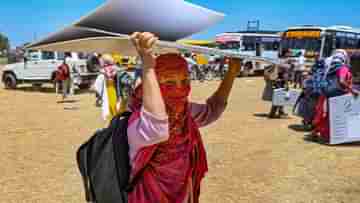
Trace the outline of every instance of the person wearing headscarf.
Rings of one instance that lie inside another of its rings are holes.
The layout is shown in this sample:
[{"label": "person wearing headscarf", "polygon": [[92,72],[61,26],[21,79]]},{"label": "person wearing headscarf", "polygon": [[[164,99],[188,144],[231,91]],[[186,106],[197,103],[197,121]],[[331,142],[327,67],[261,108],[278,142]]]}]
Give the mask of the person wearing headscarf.
[{"label": "person wearing headscarf", "polygon": [[311,131],[313,128],[312,122],[314,118],[315,114],[315,107],[316,105],[322,90],[321,86],[324,81],[324,74],[326,69],[324,60],[320,59],[318,54],[316,58],[315,64],[312,66],[310,75],[304,78],[302,94],[301,94],[297,103],[295,106],[296,114],[304,119],[302,122],[305,128],[306,129]]},{"label": "person wearing headscarf", "polygon": [[157,57],[153,54],[152,48],[157,39],[152,33],[134,33],[131,38],[143,62],[142,82],[136,89],[129,102],[129,108],[132,112],[128,125],[128,135],[130,164],[132,168],[130,181],[133,185],[133,189],[128,194],[128,203],[199,203],[200,185],[208,169],[206,154],[199,128],[209,125],[218,119],[224,110],[235,78],[240,70],[240,61],[235,59],[231,60],[230,70],[216,92],[207,100],[206,104],[192,103],[188,98],[191,90],[188,65],[185,59],[179,53],[170,53],[161,55]]},{"label": "person wearing headscarf", "polygon": [[329,81],[324,91],[324,95],[321,95],[316,106],[316,114],[313,123],[315,127],[313,134],[319,137],[314,138],[320,138],[321,141],[328,142],[330,141],[329,110],[328,99],[332,97],[336,97],[350,93],[357,97],[358,97],[359,93],[358,91],[354,89],[352,85],[353,81],[352,73],[351,73],[349,65],[349,58],[346,51],[340,50],[336,50],[334,54],[325,61],[327,65],[326,76],[326,80]]},{"label": "person wearing headscarf", "polygon": [[[289,88],[288,82],[289,80],[289,72],[290,66],[291,65],[283,63],[285,64],[275,65],[269,66],[265,68],[264,73],[265,87],[263,91],[262,98],[265,101],[272,102],[273,100],[274,90],[279,89],[285,88],[287,91]],[[288,115],[285,111],[284,106],[276,106],[272,104],[268,117],[271,119],[282,118],[287,117]]]},{"label": "person wearing headscarf", "polygon": [[100,59],[100,63],[101,67],[100,72],[101,73],[96,80],[94,84],[94,88],[97,93],[101,98],[102,104],[101,103],[102,111],[102,116],[104,120],[111,120],[114,116],[118,114],[117,105],[117,96],[115,82],[117,70],[117,67],[111,55],[105,54]]}]

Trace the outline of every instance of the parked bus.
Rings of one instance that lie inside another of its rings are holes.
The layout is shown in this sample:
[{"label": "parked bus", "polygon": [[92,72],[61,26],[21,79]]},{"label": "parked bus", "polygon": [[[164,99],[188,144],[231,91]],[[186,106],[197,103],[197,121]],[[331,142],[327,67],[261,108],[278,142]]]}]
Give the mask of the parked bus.
[{"label": "parked bus", "polygon": [[[278,59],[278,50],[281,38],[280,33],[275,31],[241,31],[237,32],[229,32],[220,34],[216,36],[216,42],[219,49],[228,50],[240,52],[241,54],[255,56],[265,57],[274,59]],[[257,72],[262,72],[265,66],[270,64],[261,63],[253,61],[245,60],[244,65],[241,71],[242,75],[251,75]]]},{"label": "parked bus", "polygon": [[339,26],[323,27],[308,25],[309,26],[294,27],[288,28],[282,35],[279,54],[281,58],[285,58],[284,53],[289,50],[291,54],[289,57],[296,59],[298,57],[301,50],[305,50],[306,66],[308,69],[315,63],[315,56],[319,56],[321,58],[329,57],[336,49],[343,49],[347,51],[351,60],[351,65],[354,76],[354,81],[358,84],[360,81],[360,29],[356,29],[348,26]]}]

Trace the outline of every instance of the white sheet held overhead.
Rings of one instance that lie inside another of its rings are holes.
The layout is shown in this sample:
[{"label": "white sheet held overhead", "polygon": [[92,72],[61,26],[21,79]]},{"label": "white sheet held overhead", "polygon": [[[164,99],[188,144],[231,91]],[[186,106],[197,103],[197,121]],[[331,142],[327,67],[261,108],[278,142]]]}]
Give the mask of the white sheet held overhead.
[{"label": "white sheet held overhead", "polygon": [[161,40],[170,41],[175,41],[184,38],[208,28],[211,26],[216,24],[224,18],[223,14],[192,4],[182,0],[109,0],[106,4],[87,16],[82,18],[79,22],[75,23],[76,26],[86,27],[111,32],[122,34],[130,34],[137,31],[145,31],[155,33]]},{"label": "white sheet held overhead", "polygon": [[[180,0],[109,0],[105,4],[72,25],[52,35],[29,46],[29,48],[49,50],[88,52],[119,52],[125,55],[135,55],[136,51],[128,39],[128,35],[136,31],[145,31],[155,33],[161,40],[168,41],[175,41],[201,31],[217,23],[224,18],[223,14]],[[156,47],[158,52],[166,52],[170,50],[175,50],[175,48],[169,49],[169,47],[163,48],[161,45]]]}]

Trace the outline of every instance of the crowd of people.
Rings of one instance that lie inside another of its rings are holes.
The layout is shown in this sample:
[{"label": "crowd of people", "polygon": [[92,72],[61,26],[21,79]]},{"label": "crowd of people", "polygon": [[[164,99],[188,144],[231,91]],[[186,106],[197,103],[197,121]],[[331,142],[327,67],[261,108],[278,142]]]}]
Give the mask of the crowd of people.
[{"label": "crowd of people", "polygon": [[[288,90],[291,88],[301,88],[302,92],[294,108],[294,113],[302,118],[305,129],[313,132],[313,137],[325,142],[329,142],[329,122],[328,99],[332,97],[338,96],[350,93],[357,97],[359,93],[352,85],[352,74],[350,70],[349,57],[346,51],[342,50],[336,50],[334,54],[328,58],[320,60],[317,56],[315,64],[309,71],[305,67],[305,53],[301,51],[297,60],[295,61],[290,57],[286,57],[279,66],[269,66],[264,70],[265,88],[263,94],[263,100],[271,102],[273,101],[274,90],[281,88]],[[130,96],[134,93],[136,88],[141,82],[143,71],[141,60],[139,60],[139,64],[133,75],[117,64],[111,55],[104,55],[95,55],[97,60],[95,64],[100,73],[94,85],[94,90],[96,94],[96,102],[97,106],[102,107],[102,115],[105,120],[111,120],[114,116],[122,113],[127,110]],[[207,69],[220,71],[222,74],[218,77],[224,78],[228,69],[226,65],[230,62],[220,58],[206,59],[199,55],[186,53],[181,56],[185,59],[187,66],[187,73],[190,79],[198,79],[202,81],[206,79],[199,74],[206,72]],[[61,81],[64,100],[73,90],[71,83],[71,71],[68,62],[69,58],[65,56],[64,63],[58,68],[57,80]],[[272,105],[268,116],[272,119],[289,117],[284,107]],[[292,56],[288,50],[283,56]]]},{"label": "crowd of people", "polygon": [[[295,66],[287,61],[283,61],[279,66],[270,66],[266,68],[264,75],[266,84],[263,94],[263,100],[272,102],[274,90],[280,88],[290,89],[292,82],[294,89],[300,85],[302,92],[294,107],[294,113],[302,118],[305,129],[312,132],[312,139],[325,143],[329,143],[330,137],[329,110],[329,106],[328,102],[330,98],[347,94],[351,94],[358,98],[359,91],[353,87],[352,74],[350,68],[350,60],[346,50],[336,50],[331,56],[325,59],[320,59],[318,56],[314,65],[308,72],[304,67],[304,53],[301,52],[300,60]],[[279,118],[289,116],[285,112],[283,106],[272,106],[269,114],[269,118]]]},{"label": "crowd of people", "polygon": [[[139,55],[139,68],[135,69],[135,74],[131,74],[117,64],[111,55],[97,55],[97,65],[100,73],[94,84],[94,90],[96,94],[97,104],[101,106],[103,118],[108,121],[125,112],[131,112],[127,129],[127,136],[129,147],[129,157],[131,169],[129,183],[134,183],[132,190],[128,192],[128,202],[144,203],[151,202],[163,202],[194,203],[199,202],[200,184],[208,169],[205,148],[203,144],[199,129],[216,121],[222,114],[226,108],[228,99],[235,79],[241,70],[241,61],[237,59],[217,59],[210,63],[197,62],[196,56],[189,54],[170,53],[161,55],[155,55],[152,48],[157,39],[152,33],[134,33],[131,39],[136,47]],[[329,98],[350,93],[357,97],[360,93],[352,87],[352,75],[350,69],[349,58],[345,50],[337,50],[332,56],[324,60],[318,58],[312,69],[305,74],[305,65],[304,52],[300,53],[300,58],[295,64],[291,61],[284,60],[282,64],[267,67],[264,71],[264,76],[266,84],[263,94],[263,99],[272,102],[275,89],[283,88],[288,91],[293,83],[293,88],[302,87],[302,93],[294,108],[297,115],[303,118],[303,124],[309,128],[313,133],[314,138],[329,143]],[[223,73],[219,87],[209,99],[203,104],[191,102],[188,97],[191,90],[191,81],[194,68],[207,66],[217,66]],[[69,89],[70,70],[66,57],[63,64],[59,67],[57,79],[63,82],[64,99]],[[287,117],[284,106],[278,106],[272,105],[268,118],[278,118]]]},{"label": "crowd of people", "polygon": [[[226,71],[228,70],[228,66],[229,60],[222,57],[206,56],[201,54],[185,53],[182,55],[187,62],[189,75],[190,79],[202,82],[217,79],[224,79]],[[133,75],[126,71],[129,67],[118,62],[112,54],[99,54],[95,53],[88,55],[87,68],[90,72],[99,73],[98,80],[95,81],[96,105],[101,107],[103,99],[103,91],[99,89],[99,84],[103,79],[106,74],[105,70],[109,69],[106,64],[110,62],[113,66],[116,73],[121,72],[120,74],[126,74],[126,78],[132,81],[136,81],[140,78],[142,73],[141,60],[137,59],[137,62],[132,69]],[[56,86],[56,92],[58,93],[62,92],[62,97],[64,101],[69,95],[73,95],[75,90],[73,75],[74,71],[71,66],[71,56],[66,55],[62,64],[58,68],[56,72],[55,82]],[[124,84],[126,91],[130,91],[134,90],[135,83],[131,85]],[[121,84],[117,84],[120,88]],[[122,84],[122,81],[118,82]],[[124,83],[128,83],[126,80]],[[116,96],[120,96],[120,92],[119,94]]]},{"label": "crowd of people", "polygon": [[196,80],[201,82],[214,80],[215,79],[223,79],[228,68],[228,61],[223,57],[217,57],[213,56],[207,57],[201,54],[197,54],[185,53],[183,56],[186,60],[188,64],[188,72],[189,70],[191,80]]}]

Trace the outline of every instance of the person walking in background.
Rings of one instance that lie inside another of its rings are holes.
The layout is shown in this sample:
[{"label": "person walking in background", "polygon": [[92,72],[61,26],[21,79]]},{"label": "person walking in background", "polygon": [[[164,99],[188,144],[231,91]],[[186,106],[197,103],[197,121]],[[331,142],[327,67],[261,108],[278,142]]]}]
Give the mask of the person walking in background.
[{"label": "person walking in background", "polygon": [[113,59],[111,55],[106,54],[102,56],[101,61],[102,67],[100,71],[101,74],[99,75],[94,84],[94,88],[97,96],[97,100],[96,104],[101,105],[102,109],[102,115],[104,120],[111,120],[115,116],[127,111],[128,99],[134,88],[136,80],[125,70],[118,67]]},{"label": "person walking in background", "polygon": [[327,67],[326,76],[327,85],[323,89],[323,93],[320,97],[317,103],[316,108],[316,112],[313,124],[315,128],[313,132],[314,138],[327,143],[330,141],[330,134],[329,111],[329,106],[328,102],[329,98],[335,97],[343,95],[350,93],[357,97],[359,96],[359,91],[353,88],[353,77],[349,65],[349,58],[347,52],[343,50],[336,50],[334,54],[325,61],[329,67]]},{"label": "person walking in background", "polygon": [[106,54],[101,57],[100,62],[101,60],[101,65],[100,74],[95,82],[94,87],[94,88],[97,93],[97,94],[101,96],[102,115],[104,120],[111,120],[117,113],[116,107],[117,103],[117,95],[115,85],[115,80],[117,71],[117,67],[111,55]]},{"label": "person walking in background", "polygon": [[141,83],[142,73],[142,62],[140,58],[137,58],[137,59],[134,76],[134,85],[132,86],[136,87],[139,84]]},{"label": "person walking in background", "polygon": [[118,69],[117,73],[116,74],[115,82],[116,86],[115,85],[117,96],[117,101],[116,108],[117,114],[121,114],[125,112],[127,110],[128,106],[128,101],[130,96],[134,90],[134,89],[137,85],[141,83],[142,72],[141,65],[139,63],[135,70],[135,76],[129,74],[126,70],[122,69]]},{"label": "person walking in background", "polygon": [[188,71],[190,75],[190,78],[193,80],[197,79],[196,78],[196,68],[197,64],[193,58],[191,57],[191,53],[188,52],[184,54],[184,57],[188,64]]},{"label": "person walking in background", "polygon": [[102,54],[93,53],[88,56],[87,63],[87,69],[91,72],[96,72],[100,71],[101,67],[100,61],[101,55]]},{"label": "person walking in background", "polygon": [[303,86],[303,75],[305,71],[305,51],[303,50],[301,51],[300,51],[298,60],[295,66],[295,73],[294,84],[294,88],[298,88],[296,87],[302,88]]},{"label": "person walking in background", "polygon": [[73,59],[72,53],[68,52],[66,53],[65,54],[65,59],[67,66],[68,64],[69,70],[69,90],[68,94],[70,95],[74,95],[75,93],[75,75],[80,73],[77,71],[74,61],[74,57]]},{"label": "person walking in background", "polygon": [[[288,64],[282,64],[278,66],[272,65],[274,66],[269,66],[265,68],[264,73],[265,87],[263,92],[262,99],[265,101],[272,102],[273,100],[273,96],[275,88],[276,89],[284,88],[288,89],[289,87],[288,83],[289,77],[289,71],[290,65]],[[270,112],[267,116],[272,119],[277,118],[285,117],[289,116],[286,114],[283,106],[276,106],[272,105],[271,108]]]},{"label": "person walking in background", "polygon": [[71,88],[70,79],[70,68],[68,64],[68,57],[65,57],[62,64],[59,66],[56,72],[56,92],[60,92],[59,91],[61,85],[62,93],[62,100],[64,101],[68,96]]}]

